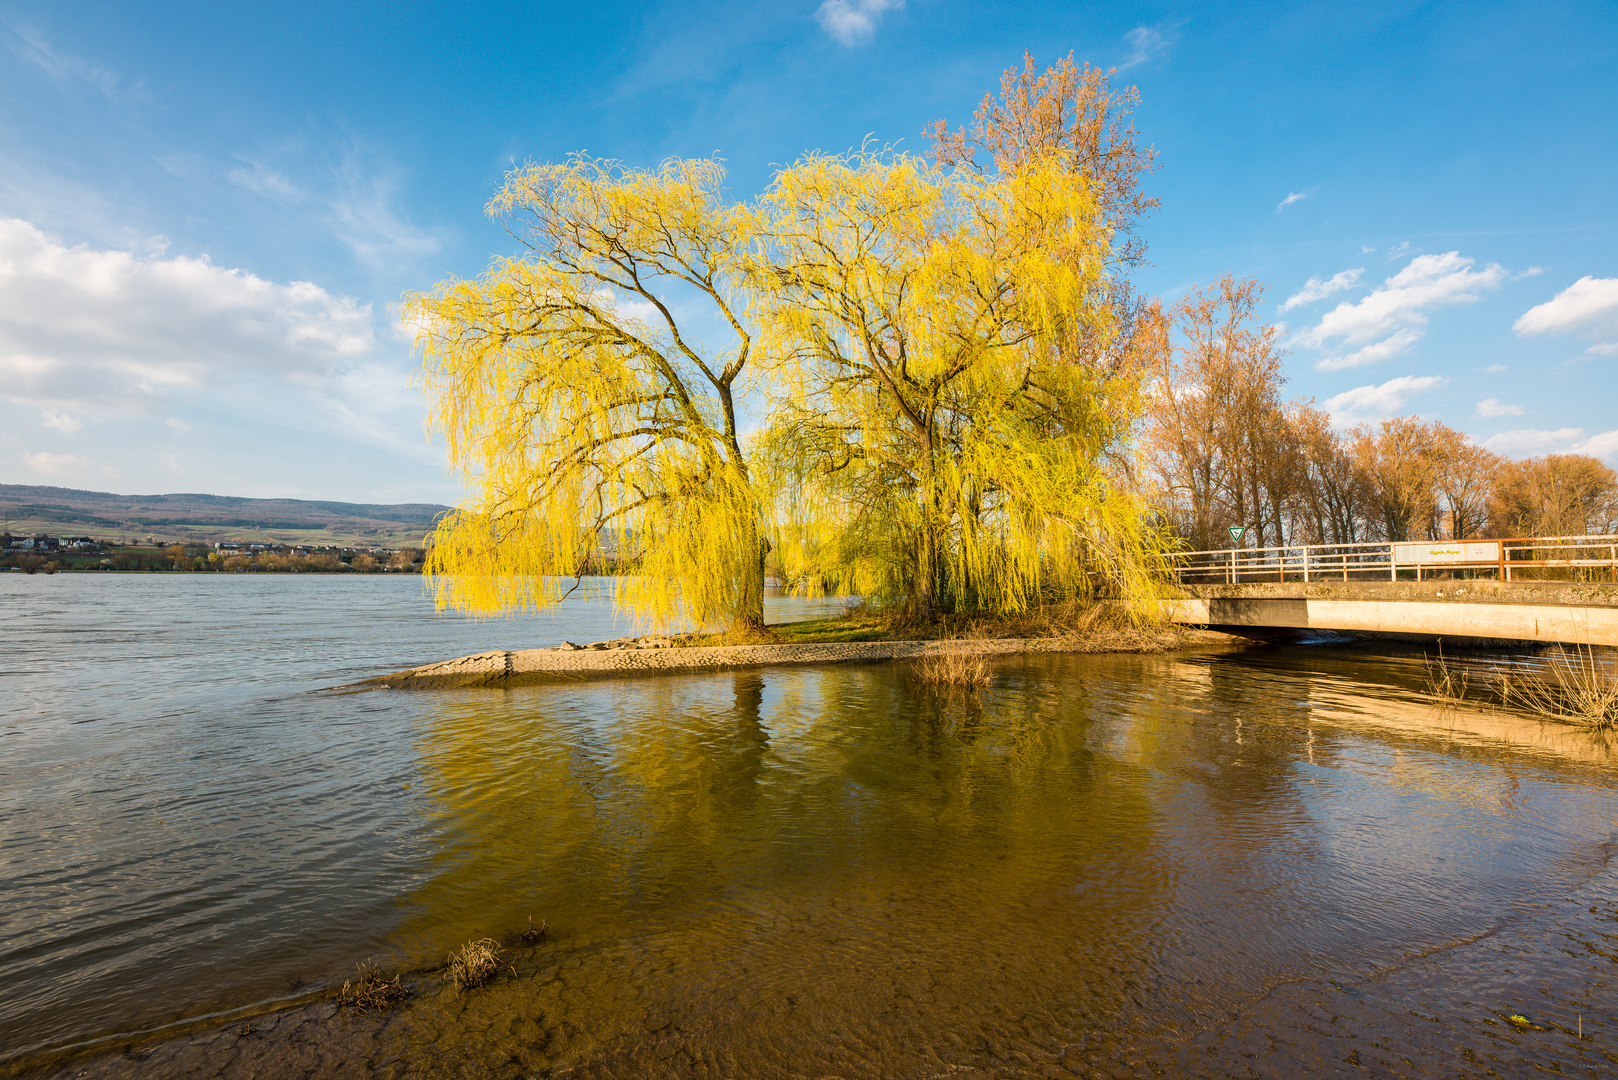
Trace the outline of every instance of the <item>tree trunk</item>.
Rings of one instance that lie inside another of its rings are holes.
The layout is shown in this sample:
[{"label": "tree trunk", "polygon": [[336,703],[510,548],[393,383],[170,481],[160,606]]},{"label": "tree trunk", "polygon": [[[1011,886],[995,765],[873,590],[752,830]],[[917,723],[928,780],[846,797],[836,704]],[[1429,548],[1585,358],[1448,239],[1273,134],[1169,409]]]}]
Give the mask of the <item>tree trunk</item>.
[{"label": "tree trunk", "polygon": [[910,614],[913,621],[920,624],[928,624],[935,620],[937,613],[936,583],[937,579],[937,541],[932,521],[923,523],[918,536],[915,578],[910,601]]},{"label": "tree trunk", "polygon": [[740,583],[736,619],[736,629],[761,631],[765,629],[763,604],[766,561],[771,547],[768,540],[757,536],[755,531],[752,543],[757,555],[744,567]]}]

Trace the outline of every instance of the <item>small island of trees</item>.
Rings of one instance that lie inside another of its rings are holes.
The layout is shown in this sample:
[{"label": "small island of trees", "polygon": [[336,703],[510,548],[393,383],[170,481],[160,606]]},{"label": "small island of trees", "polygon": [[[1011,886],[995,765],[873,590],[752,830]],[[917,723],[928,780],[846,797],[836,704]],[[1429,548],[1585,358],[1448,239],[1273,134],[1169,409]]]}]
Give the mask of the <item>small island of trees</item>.
[{"label": "small island of trees", "polygon": [[453,280],[406,300],[402,318],[416,334],[432,422],[473,495],[437,526],[424,563],[441,604],[486,613],[555,603],[603,565],[621,570],[620,599],[645,617],[761,630],[765,581],[804,591],[857,593],[914,627],[959,615],[999,618],[1105,596],[1138,619],[1150,616],[1164,553],[1222,546],[1226,525],[1247,523],[1254,545],[1607,531],[1618,525],[1618,478],[1597,459],[1569,456],[1506,462],[1443,425],[1408,417],[1343,432],[1309,401],[1284,401],[1279,328],[1256,319],[1262,286],[1227,276],[1170,307],[1137,296],[1131,278],[1146,254],[1138,225],[1158,204],[1141,188],[1156,159],[1128,123],[1136,91],[1112,89],[1106,72],[1066,60],[1040,73],[1029,56],[981,104],[968,130],[934,124],[926,156],[869,145],[843,155],[805,154],[749,203],[729,198],[719,161],[674,160],[651,172],[585,156],[514,170],[487,209],[526,250],[471,281]]}]

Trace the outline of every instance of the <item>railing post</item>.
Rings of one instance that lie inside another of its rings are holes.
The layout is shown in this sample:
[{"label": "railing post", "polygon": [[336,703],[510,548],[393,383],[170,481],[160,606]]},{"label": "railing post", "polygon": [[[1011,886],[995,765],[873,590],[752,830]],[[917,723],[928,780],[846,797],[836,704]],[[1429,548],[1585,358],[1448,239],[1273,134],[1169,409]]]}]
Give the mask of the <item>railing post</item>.
[{"label": "railing post", "polygon": [[1389,545],[1390,571],[1390,581],[1397,581],[1396,546],[1390,542]]},{"label": "railing post", "polygon": [[1309,550],[1306,544],[1302,548],[1303,582],[1308,583],[1310,579],[1309,572]]}]

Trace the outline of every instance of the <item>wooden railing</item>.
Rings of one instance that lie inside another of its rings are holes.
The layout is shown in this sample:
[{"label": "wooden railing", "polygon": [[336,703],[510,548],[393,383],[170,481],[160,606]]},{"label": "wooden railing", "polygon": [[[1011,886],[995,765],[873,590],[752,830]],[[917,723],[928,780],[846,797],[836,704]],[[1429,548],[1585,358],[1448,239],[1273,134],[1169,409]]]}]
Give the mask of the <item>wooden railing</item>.
[{"label": "wooden railing", "polygon": [[1552,576],[1569,580],[1618,582],[1618,534],[1451,541],[1289,545],[1173,553],[1165,558],[1174,580],[1186,584],[1300,580],[1399,580],[1403,573],[1420,582],[1425,577],[1489,576],[1505,581]]}]

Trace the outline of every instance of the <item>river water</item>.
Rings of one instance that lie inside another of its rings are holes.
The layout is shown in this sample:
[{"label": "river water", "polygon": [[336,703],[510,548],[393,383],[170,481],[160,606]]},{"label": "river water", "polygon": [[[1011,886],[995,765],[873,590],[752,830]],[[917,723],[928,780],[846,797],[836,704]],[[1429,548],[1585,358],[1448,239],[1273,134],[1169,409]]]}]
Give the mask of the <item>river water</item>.
[{"label": "river water", "polygon": [[[66,1046],[106,1051],[71,1064],[93,1076],[581,1076],[1512,1075],[1536,1069],[1611,1075],[1618,948],[1618,791],[1607,744],[1563,727],[1468,707],[1437,710],[1422,697],[1420,654],[1342,645],[1212,648],[1158,656],[1043,656],[1002,660],[987,692],[938,693],[901,663],[641,677],[497,690],[331,693],[326,688],[450,655],[612,637],[634,630],[599,596],[541,615],[482,623],[436,613],[413,577],[0,575],[0,1075],[50,1074]],[[495,984],[457,996],[420,974],[414,1000],[391,1014],[339,1011],[321,996],[365,959],[417,973],[484,935],[508,944]],[[773,621],[825,614],[830,602],[771,600]],[[537,945],[514,939],[530,918],[550,930]]]}]

